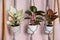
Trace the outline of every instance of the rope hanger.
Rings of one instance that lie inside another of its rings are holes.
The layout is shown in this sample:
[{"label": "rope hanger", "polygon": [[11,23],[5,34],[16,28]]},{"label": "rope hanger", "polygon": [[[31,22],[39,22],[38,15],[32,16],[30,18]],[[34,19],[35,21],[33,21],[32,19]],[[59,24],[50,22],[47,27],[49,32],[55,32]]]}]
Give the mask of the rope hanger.
[{"label": "rope hanger", "polygon": [[16,8],[16,0],[10,0],[11,4],[10,2],[10,6],[14,6],[12,7]]},{"label": "rope hanger", "polygon": [[30,0],[30,6],[35,6],[35,4],[34,0]]}]

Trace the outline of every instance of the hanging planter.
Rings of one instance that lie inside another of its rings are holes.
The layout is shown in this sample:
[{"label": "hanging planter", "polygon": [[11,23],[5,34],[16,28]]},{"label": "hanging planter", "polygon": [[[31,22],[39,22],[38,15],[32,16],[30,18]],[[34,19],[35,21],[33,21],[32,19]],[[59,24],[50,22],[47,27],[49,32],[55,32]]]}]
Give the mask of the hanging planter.
[{"label": "hanging planter", "polygon": [[44,18],[45,14],[44,13],[46,12],[42,11],[37,11],[37,7],[35,6],[30,6],[30,10],[26,10],[28,11],[24,12],[30,16],[24,18],[26,19],[30,19],[30,25],[29,23],[27,31],[29,34],[33,34],[36,30],[38,27],[39,24],[40,26],[40,22],[44,21]]},{"label": "hanging planter", "polygon": [[[35,6],[34,0],[30,0],[30,3],[32,2],[32,4],[30,4],[30,10],[25,11],[26,14],[28,14],[29,16],[25,17],[25,19],[30,19],[30,22],[29,21],[28,28],[27,29],[27,33],[30,34],[31,36],[30,36],[30,40],[32,40],[32,37],[34,34],[38,27],[38,25],[40,25],[40,22],[44,21],[44,16],[46,15],[44,14],[45,12],[44,11],[37,11],[37,7]],[[33,5],[32,5],[33,4]]]},{"label": "hanging planter", "polygon": [[45,33],[48,33],[46,34],[51,33],[53,32],[53,26],[46,26]]},{"label": "hanging planter", "polygon": [[13,33],[18,34],[20,31],[20,26],[13,26],[15,27],[11,26],[10,29],[12,34]]},{"label": "hanging planter", "polygon": [[22,10],[17,10],[13,7],[11,6],[8,12],[9,12],[9,16],[8,19],[7,24],[11,26],[10,27],[11,33],[15,33],[15,34],[20,31],[20,27],[23,20]]},{"label": "hanging planter", "polygon": [[47,24],[46,28],[45,33],[48,33],[49,34],[53,32],[53,26],[52,22],[59,16],[54,14],[56,14],[56,12],[54,12],[50,9],[48,9],[46,16],[47,22]]}]

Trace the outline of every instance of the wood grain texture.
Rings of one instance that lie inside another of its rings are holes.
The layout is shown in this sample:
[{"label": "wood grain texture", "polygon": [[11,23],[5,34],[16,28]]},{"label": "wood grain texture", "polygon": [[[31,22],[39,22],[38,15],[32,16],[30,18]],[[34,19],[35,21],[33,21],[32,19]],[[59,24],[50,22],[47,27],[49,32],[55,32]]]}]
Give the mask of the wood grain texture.
[{"label": "wood grain texture", "polygon": [[60,1],[58,0],[57,0],[57,4],[58,10],[59,21],[60,23]]},{"label": "wood grain texture", "polygon": [[3,3],[3,11],[2,18],[3,16],[2,21],[3,19],[2,26],[2,40],[5,40],[5,31],[6,21],[5,23],[6,19],[6,0],[3,0],[2,5]]},{"label": "wood grain texture", "polygon": [[[53,40],[55,40],[55,21],[53,21]],[[56,10],[56,0],[54,0],[54,13]]]}]

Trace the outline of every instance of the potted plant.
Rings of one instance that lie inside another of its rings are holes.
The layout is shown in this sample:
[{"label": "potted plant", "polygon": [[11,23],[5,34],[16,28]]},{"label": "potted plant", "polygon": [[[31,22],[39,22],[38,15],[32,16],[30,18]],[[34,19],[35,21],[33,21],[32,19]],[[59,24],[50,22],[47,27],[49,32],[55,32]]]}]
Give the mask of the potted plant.
[{"label": "potted plant", "polygon": [[24,12],[30,16],[25,17],[25,19],[29,19],[31,21],[29,23],[27,32],[31,34],[33,34],[37,28],[40,23],[40,22],[44,21],[44,18],[45,14],[44,13],[46,12],[42,11],[37,11],[37,7],[35,6],[30,6],[30,10],[26,10],[28,11]]},{"label": "potted plant", "polygon": [[18,10],[11,6],[8,12],[9,14],[7,23],[10,27],[11,32],[16,34],[16,33],[20,31],[20,25],[22,22],[24,18],[23,17],[22,13],[23,11],[22,10]]},{"label": "potted plant", "polygon": [[53,28],[53,24],[51,23],[59,16],[55,14],[58,12],[54,12],[50,9],[49,8],[46,15],[47,23],[45,32],[48,33],[52,33]]}]

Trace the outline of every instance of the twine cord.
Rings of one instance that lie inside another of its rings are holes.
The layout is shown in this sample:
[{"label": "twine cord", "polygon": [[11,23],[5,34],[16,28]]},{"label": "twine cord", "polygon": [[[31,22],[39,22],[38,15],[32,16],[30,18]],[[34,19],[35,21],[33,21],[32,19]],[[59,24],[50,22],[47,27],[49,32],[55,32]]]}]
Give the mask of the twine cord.
[{"label": "twine cord", "polygon": [[[36,6],[35,5],[35,4],[34,0],[30,0],[30,6]],[[32,4],[33,2],[33,5]]]}]

